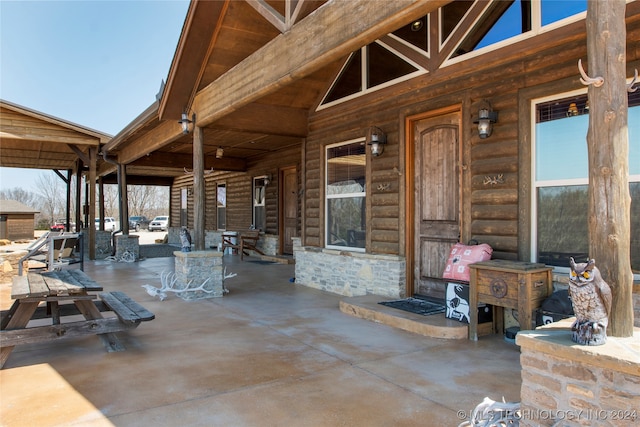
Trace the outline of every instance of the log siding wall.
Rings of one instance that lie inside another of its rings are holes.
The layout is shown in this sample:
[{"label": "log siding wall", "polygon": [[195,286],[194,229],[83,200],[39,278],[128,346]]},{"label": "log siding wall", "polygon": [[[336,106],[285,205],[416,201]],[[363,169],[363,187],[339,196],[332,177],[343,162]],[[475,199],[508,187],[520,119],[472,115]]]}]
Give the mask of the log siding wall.
[{"label": "log siding wall", "polygon": [[[555,30],[556,37],[547,33],[539,37],[547,42],[547,49],[532,51],[537,39],[528,40],[529,50],[517,50],[511,47],[438,70],[432,73],[311,114],[305,154],[305,222],[302,245],[324,247],[324,146],[364,136],[367,126],[376,125],[387,134],[388,142],[382,156],[373,159],[367,151],[367,253],[404,255],[406,227],[404,223],[405,198],[403,181],[405,141],[404,119],[408,116],[462,104],[462,134],[464,175],[461,241],[473,239],[490,244],[494,249],[494,257],[506,259],[521,259],[529,255],[530,191],[530,139],[524,139],[520,127],[523,114],[530,114],[529,108],[521,112],[520,95],[529,88],[540,88],[550,94],[559,93],[581,88],[576,59],[586,57],[586,37],[574,35],[576,27],[585,23]],[[499,119],[490,138],[480,139],[473,120],[483,99],[489,100],[494,110],[499,112]],[[640,60],[639,49],[640,32],[639,18],[633,14],[628,20],[628,76],[633,75],[634,61]],[[469,69],[480,60],[484,63],[479,72],[468,74]],[[496,183],[484,183],[499,177]],[[526,176],[521,175],[521,169],[528,171]]]},{"label": "log siding wall", "polygon": [[[301,148],[301,143],[287,149],[259,156],[248,161],[246,172],[232,172],[218,171],[205,175],[205,230],[217,230],[217,200],[216,193],[218,184],[225,184],[227,189],[226,230],[240,230],[247,229],[252,225],[253,217],[252,191],[253,177],[271,174],[272,180],[266,189],[265,209],[266,213],[266,234],[279,234],[278,226],[279,204],[278,206],[279,172],[281,167],[295,166],[300,174]],[[170,219],[171,227],[180,227],[180,220],[181,192],[183,188],[191,189],[193,185],[193,175],[185,175],[175,178],[171,191],[170,210]],[[194,195],[188,191],[187,202],[187,228],[193,228],[193,217]],[[299,213],[301,208],[301,198],[298,202]]]}]

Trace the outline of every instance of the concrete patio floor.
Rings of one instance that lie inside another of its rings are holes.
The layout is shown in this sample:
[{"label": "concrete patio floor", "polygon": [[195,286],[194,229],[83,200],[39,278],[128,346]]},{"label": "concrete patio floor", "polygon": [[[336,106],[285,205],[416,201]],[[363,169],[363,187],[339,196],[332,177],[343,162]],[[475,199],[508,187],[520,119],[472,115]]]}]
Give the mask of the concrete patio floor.
[{"label": "concrete patio floor", "polygon": [[[228,271],[239,275],[224,282],[230,292],[222,298],[186,302],[172,295],[163,302],[147,294],[141,284],[160,286],[160,272],[173,270],[174,258],[153,258],[130,264],[99,261],[85,263],[85,272],[109,291],[122,290],[155,314],[156,319],[119,336],[128,350],[109,354],[96,336],[16,347],[0,373],[0,426],[398,426],[457,426],[486,395],[495,400],[520,401],[521,375],[518,347],[495,335],[482,337],[476,342],[430,338],[342,313],[338,305],[346,298],[291,283],[294,265],[255,263],[256,257],[241,262],[238,256],[224,256]],[[9,284],[0,285],[0,305],[3,310],[10,306]]]}]

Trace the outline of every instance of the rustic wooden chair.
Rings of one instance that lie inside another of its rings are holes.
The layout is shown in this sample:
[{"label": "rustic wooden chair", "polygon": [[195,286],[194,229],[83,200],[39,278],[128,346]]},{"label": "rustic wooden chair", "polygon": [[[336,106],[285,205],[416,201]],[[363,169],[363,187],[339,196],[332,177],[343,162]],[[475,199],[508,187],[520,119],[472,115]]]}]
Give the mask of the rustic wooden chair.
[{"label": "rustic wooden chair", "polygon": [[240,249],[241,261],[245,255],[249,256],[248,250],[256,252],[261,255],[265,255],[260,249],[256,248],[260,237],[260,230],[248,230],[240,233],[239,239],[240,241]]},{"label": "rustic wooden chair", "polygon": [[240,242],[238,236],[235,234],[228,234],[222,233],[222,247],[221,249],[224,255],[226,248],[231,248],[233,249],[232,253],[237,253],[240,249]]}]

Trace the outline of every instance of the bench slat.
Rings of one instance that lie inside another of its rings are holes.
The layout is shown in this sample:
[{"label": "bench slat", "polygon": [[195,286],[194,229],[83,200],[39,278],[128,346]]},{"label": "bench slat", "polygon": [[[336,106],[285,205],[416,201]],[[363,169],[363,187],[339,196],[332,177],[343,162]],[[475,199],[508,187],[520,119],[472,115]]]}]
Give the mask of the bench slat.
[{"label": "bench slat", "polygon": [[27,276],[14,276],[12,280],[13,280],[12,288],[11,293],[11,299],[17,299],[22,298],[30,295],[29,283]]},{"label": "bench slat", "polygon": [[86,291],[98,291],[103,289],[101,285],[100,285],[92,279],[85,273],[81,270],[64,270],[70,275],[86,289]]},{"label": "bench slat", "polygon": [[26,277],[27,277],[29,285],[30,292],[29,296],[34,297],[48,296],[51,292],[44,279],[39,273],[28,273]]},{"label": "bench slat", "polygon": [[51,291],[51,295],[65,295],[80,294],[85,292],[84,287],[70,276],[64,269],[60,271],[50,271],[41,274],[44,280]]},{"label": "bench slat", "polygon": [[115,291],[111,293],[114,295],[126,306],[133,311],[139,316],[142,321],[149,321],[154,319],[155,315],[134,300],[123,292]]},{"label": "bench slat", "polygon": [[146,309],[122,292],[115,291],[113,292],[104,292],[99,294],[100,298],[118,317],[122,322],[129,323],[138,323],[142,321],[147,321],[155,319],[155,315]]}]

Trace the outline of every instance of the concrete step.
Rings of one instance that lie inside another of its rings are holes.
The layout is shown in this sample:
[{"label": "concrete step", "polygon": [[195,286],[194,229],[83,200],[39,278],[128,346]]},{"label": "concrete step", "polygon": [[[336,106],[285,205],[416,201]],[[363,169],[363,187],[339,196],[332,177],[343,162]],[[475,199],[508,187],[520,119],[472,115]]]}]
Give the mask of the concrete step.
[{"label": "concrete step", "polygon": [[269,261],[284,264],[294,264],[295,262],[293,256],[280,255],[280,256],[265,255],[261,255],[260,258],[264,261]]},{"label": "concrete step", "polygon": [[[468,325],[445,317],[444,313],[425,316],[397,309],[379,304],[379,302],[393,300],[388,298],[372,295],[350,297],[340,301],[340,310],[344,313],[360,318],[383,324],[428,337],[448,339],[468,339]],[[491,333],[491,323],[478,324],[478,335],[486,335]]]}]

